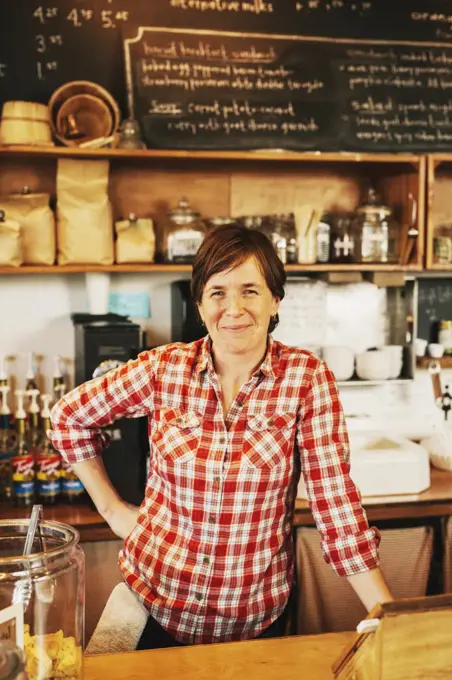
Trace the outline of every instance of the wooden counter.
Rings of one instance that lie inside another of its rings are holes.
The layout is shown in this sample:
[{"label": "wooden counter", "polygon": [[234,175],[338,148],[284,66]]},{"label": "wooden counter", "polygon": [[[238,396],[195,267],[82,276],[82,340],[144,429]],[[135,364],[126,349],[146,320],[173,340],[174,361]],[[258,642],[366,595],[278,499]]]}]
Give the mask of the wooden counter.
[{"label": "wooden counter", "polygon": [[167,649],[86,657],[85,662],[85,680],[147,680],[153,678],[160,680],[202,680],[316,680],[331,680],[333,676],[331,666],[354,636],[354,633],[335,633],[315,636],[298,636],[274,639]]},{"label": "wooden counter", "polygon": [[[431,476],[431,487],[426,491],[417,495],[369,497],[362,499],[370,522],[376,522],[386,520],[403,520],[452,515],[452,473],[432,468]],[[62,521],[75,527],[80,531],[82,541],[88,541],[111,540],[115,537],[100,515],[88,505],[72,506],[61,505],[45,509],[45,517],[50,520]],[[314,522],[306,501],[298,499],[296,503],[294,526],[313,526]],[[0,518],[4,519],[22,517],[28,517],[30,510],[18,509],[8,505],[0,505]]]}]

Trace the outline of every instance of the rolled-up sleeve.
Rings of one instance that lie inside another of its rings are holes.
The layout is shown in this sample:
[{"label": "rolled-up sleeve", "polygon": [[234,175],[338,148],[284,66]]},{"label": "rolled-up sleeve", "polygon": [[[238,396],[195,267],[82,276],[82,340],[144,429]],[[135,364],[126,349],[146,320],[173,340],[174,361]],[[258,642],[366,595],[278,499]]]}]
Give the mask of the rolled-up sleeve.
[{"label": "rolled-up sleeve", "polygon": [[135,360],[131,361],[99,378],[87,382],[72,390],[56,403],[51,412],[52,429],[47,433],[51,442],[69,464],[78,463],[98,457],[109,440],[101,428],[109,425],[119,418],[127,417],[132,418],[148,415],[152,408],[153,378],[155,358],[151,352],[144,352]]},{"label": "rolled-up sleeve", "polygon": [[369,526],[365,512],[362,507],[360,494],[350,477],[349,443],[345,419],[334,376],[325,363],[321,362],[315,371],[303,405],[297,433],[297,442],[300,455],[302,472],[307,491],[309,504],[322,540],[322,549],[326,560],[339,575],[351,575],[378,567],[378,548],[380,537],[378,530]]}]

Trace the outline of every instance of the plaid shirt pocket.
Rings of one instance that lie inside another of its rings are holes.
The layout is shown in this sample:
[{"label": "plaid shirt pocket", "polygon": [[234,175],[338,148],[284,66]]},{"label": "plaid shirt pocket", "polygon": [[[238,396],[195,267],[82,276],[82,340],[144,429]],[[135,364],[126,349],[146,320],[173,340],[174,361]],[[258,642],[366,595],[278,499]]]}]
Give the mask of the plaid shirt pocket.
[{"label": "plaid shirt pocket", "polygon": [[193,458],[196,453],[201,437],[201,417],[196,413],[192,411],[184,411],[174,408],[160,409],[155,425],[154,444],[162,457],[168,460],[173,460],[179,462],[185,462]]},{"label": "plaid shirt pocket", "polygon": [[286,413],[276,413],[269,417],[262,414],[249,415],[244,436],[243,451],[244,458],[252,467],[268,469],[274,468],[288,460],[289,446],[291,442],[290,455],[292,453],[295,428],[296,414]]}]

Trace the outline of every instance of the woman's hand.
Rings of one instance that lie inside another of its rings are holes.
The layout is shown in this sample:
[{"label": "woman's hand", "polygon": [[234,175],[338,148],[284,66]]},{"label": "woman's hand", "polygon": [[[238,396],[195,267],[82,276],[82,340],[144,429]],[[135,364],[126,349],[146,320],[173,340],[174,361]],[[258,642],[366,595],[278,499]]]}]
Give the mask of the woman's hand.
[{"label": "woman's hand", "polygon": [[137,524],[139,508],[119,500],[110,511],[105,513],[105,519],[114,533],[119,537],[124,540],[128,537]]}]

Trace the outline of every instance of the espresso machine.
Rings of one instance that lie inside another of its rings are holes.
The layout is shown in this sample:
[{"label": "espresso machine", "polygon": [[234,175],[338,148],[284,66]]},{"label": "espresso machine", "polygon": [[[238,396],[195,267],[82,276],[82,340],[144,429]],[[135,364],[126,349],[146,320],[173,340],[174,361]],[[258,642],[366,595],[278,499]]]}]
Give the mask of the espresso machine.
[{"label": "espresso machine", "polygon": [[[114,314],[97,315],[83,314],[72,314],[75,333],[75,381],[77,385],[102,375],[134,358],[144,349],[142,328],[125,317]],[[147,433],[147,417],[131,419],[125,418],[116,421],[104,429],[109,436],[110,442],[103,454],[104,463],[110,480],[123,500],[134,505],[140,505],[143,499],[146,480],[147,460],[149,449]]]}]

